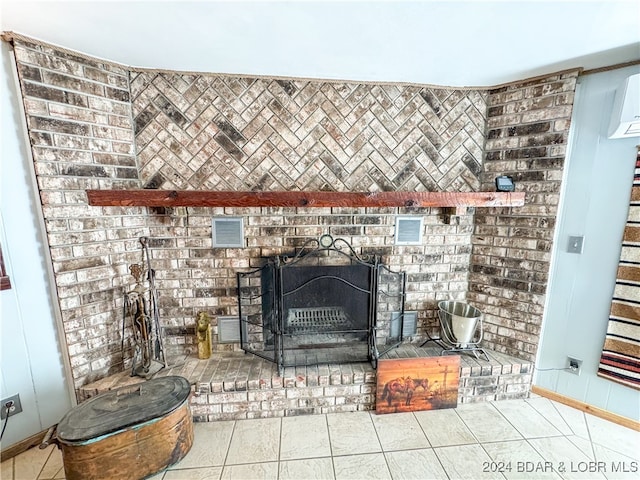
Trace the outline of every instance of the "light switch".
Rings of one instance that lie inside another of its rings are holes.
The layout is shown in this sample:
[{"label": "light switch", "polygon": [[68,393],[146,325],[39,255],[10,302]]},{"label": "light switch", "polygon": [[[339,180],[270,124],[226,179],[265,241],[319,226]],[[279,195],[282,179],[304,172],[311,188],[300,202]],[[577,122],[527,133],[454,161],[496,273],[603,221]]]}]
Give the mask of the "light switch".
[{"label": "light switch", "polygon": [[582,236],[569,236],[567,252],[570,253],[582,254],[583,246],[584,237]]}]

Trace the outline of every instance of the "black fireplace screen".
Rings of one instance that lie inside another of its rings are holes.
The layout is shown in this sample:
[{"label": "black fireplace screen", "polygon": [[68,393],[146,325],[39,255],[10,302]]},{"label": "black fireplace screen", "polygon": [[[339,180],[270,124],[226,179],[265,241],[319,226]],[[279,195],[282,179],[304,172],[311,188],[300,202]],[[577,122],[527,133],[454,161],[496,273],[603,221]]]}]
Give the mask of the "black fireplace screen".
[{"label": "black fireplace screen", "polygon": [[[277,363],[280,373],[286,367],[290,366],[369,361],[375,366],[380,355],[402,342],[402,321],[404,314],[405,272],[393,272],[380,262],[377,256],[359,256],[345,240],[325,235],[318,240],[310,240],[296,255],[271,257],[261,269],[237,273],[240,315],[241,347],[246,351]],[[391,322],[401,322],[393,328],[395,335],[391,336]]]}]

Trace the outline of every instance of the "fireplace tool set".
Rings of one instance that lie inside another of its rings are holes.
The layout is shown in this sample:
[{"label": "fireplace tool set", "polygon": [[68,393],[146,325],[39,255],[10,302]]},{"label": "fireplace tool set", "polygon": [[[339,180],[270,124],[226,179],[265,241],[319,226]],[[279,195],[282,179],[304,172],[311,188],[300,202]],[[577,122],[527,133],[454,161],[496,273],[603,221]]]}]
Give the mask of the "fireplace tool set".
[{"label": "fireplace tool set", "polygon": [[134,349],[131,376],[140,376],[148,379],[160,370],[168,366],[165,355],[164,342],[164,335],[159,323],[159,311],[157,293],[155,285],[155,271],[151,266],[149,250],[147,237],[140,237],[141,249],[141,263],[129,265],[129,269],[136,282],[135,287],[124,294],[123,311],[122,338],[122,351],[124,356],[125,329],[128,321],[133,329]]}]

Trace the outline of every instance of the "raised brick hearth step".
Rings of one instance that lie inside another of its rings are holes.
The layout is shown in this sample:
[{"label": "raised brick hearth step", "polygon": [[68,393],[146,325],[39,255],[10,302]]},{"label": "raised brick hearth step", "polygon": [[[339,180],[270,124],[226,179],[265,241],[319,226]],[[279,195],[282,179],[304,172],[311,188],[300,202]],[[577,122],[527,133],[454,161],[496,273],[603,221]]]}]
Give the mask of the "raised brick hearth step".
[{"label": "raised brick hearth step", "polygon": [[[195,421],[207,421],[314,414],[375,409],[376,372],[369,363],[335,364],[286,368],[283,376],[279,376],[275,365],[258,357],[240,352],[216,353],[208,361],[190,357],[174,360],[174,367],[159,372],[156,376],[181,375],[188,379],[192,386],[191,408]],[[459,403],[525,398],[529,396],[532,366],[529,362],[493,351],[488,351],[489,362],[465,354],[461,356]],[[78,397],[83,400],[111,389],[143,381],[141,377],[130,377],[127,371],[106,378],[80,388]],[[439,348],[421,348],[411,345],[404,345],[386,354],[383,358],[401,358],[439,356]]]}]

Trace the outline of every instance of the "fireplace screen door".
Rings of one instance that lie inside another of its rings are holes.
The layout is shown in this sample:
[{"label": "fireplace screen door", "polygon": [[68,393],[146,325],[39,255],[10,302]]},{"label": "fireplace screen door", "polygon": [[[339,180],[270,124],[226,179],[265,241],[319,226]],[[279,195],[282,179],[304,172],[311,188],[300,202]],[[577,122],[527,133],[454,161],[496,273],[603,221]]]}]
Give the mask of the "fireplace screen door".
[{"label": "fireplace screen door", "polygon": [[311,240],[294,256],[280,256],[269,258],[261,269],[237,273],[240,314],[241,346],[243,350],[275,362],[281,373],[284,367],[292,366],[371,361],[375,368],[379,356],[402,342],[402,328],[394,328],[395,337],[391,337],[391,321],[402,321],[404,310],[405,274],[391,271],[374,256],[358,256],[346,241],[325,235],[318,240]]}]

